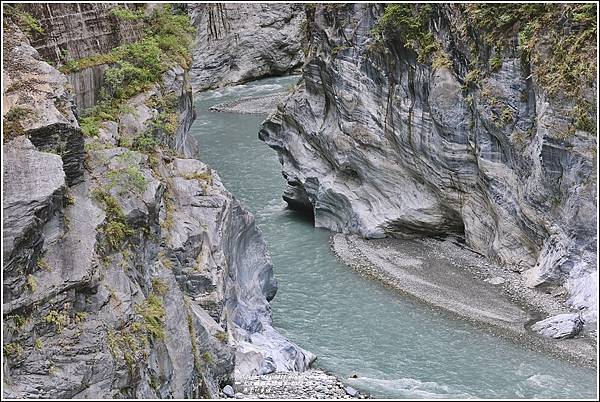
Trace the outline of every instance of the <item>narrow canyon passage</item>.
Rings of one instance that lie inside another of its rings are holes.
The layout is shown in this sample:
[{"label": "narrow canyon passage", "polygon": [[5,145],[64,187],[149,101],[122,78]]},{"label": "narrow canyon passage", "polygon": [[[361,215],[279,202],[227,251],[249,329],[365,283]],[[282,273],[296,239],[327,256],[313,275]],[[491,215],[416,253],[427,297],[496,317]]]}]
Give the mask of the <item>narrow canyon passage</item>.
[{"label": "narrow canyon passage", "polygon": [[463,322],[451,319],[438,311],[402,298],[377,282],[363,278],[351,269],[338,262],[329,247],[330,232],[314,228],[309,220],[288,209],[281,197],[284,184],[276,154],[257,138],[257,132],[264,115],[254,115],[208,112],[209,107],[232,99],[286,91],[298,79],[293,77],[269,79],[216,91],[202,92],[196,97],[197,119],[190,131],[200,144],[199,158],[217,170],[226,187],[246,205],[255,216],[267,243],[273,260],[279,291],[272,303],[275,327],[291,340],[317,355],[317,366],[344,379],[356,374],[358,378],[346,380],[351,385],[376,397],[437,398],[483,397],[488,398],[594,398],[596,385],[594,370],[581,368],[517,346],[510,342],[492,336]]}]

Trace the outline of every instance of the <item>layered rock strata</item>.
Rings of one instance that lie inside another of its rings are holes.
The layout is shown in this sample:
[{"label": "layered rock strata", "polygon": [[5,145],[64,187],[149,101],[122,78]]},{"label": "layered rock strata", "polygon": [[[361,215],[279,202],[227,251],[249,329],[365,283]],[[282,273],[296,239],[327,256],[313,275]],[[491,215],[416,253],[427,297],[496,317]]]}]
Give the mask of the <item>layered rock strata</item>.
[{"label": "layered rock strata", "polygon": [[[467,7],[446,5],[430,8],[421,35],[414,26],[405,41],[378,39],[384,6],[351,4],[336,6],[326,5],[307,8],[307,24],[311,40],[301,81],[294,91],[265,122],[258,136],[278,153],[288,185],[283,197],[291,207],[313,211],[316,226],[372,238],[455,233],[464,236],[469,247],[526,275],[528,286],[543,288],[564,286],[570,294],[568,304],[582,313],[585,321],[594,323],[597,314],[596,151],[594,94],[597,83],[586,83],[577,97],[554,94],[539,82],[540,71],[550,68],[546,37],[542,36],[533,50],[542,56],[528,58],[518,29],[506,30],[508,46],[495,48],[484,40],[491,34],[469,26]],[[430,42],[426,50],[437,49],[428,62],[416,50],[415,41]],[[575,32],[582,26],[560,20],[565,26],[564,35]],[[398,8],[389,18],[408,12]],[[394,28],[402,33],[403,25],[399,22]],[[416,14],[407,21],[420,21]]]},{"label": "layered rock strata", "polygon": [[302,4],[249,4],[211,3],[190,5],[190,14],[195,26],[199,28],[194,51],[194,61],[190,72],[194,91],[216,88],[235,83],[241,83],[265,77],[288,74],[302,65],[304,56],[302,48],[304,12]]},{"label": "layered rock strata", "polygon": [[[103,121],[96,136],[84,137],[74,113],[75,107],[65,76],[43,60],[16,26],[6,20],[4,34],[5,86],[4,135],[3,308],[4,398],[195,398],[217,396],[221,388],[238,377],[284,370],[304,371],[315,357],[286,340],[272,328],[269,302],[277,292],[271,262],[264,242],[251,214],[222,186],[217,173],[198,160],[189,159],[194,146],[186,133],[195,117],[188,74],[181,66],[172,66],[157,84],[127,101],[116,121]],[[165,99],[176,99],[173,112],[177,118],[177,128],[172,132],[155,125]],[[151,149],[138,147],[141,136],[157,145]]]}]

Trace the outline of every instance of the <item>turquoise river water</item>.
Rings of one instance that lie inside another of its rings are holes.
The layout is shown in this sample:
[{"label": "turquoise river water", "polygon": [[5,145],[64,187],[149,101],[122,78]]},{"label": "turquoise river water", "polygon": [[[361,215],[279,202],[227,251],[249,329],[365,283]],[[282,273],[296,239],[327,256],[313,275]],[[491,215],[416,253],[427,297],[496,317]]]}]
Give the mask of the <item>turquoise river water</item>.
[{"label": "turquoise river water", "polygon": [[[190,132],[200,143],[199,158],[217,170],[226,187],[253,212],[270,250],[279,287],[278,293],[272,303],[275,327],[291,340],[318,355],[317,366],[342,378],[349,384],[376,397],[415,398],[593,398],[596,394],[596,371],[575,366],[523,348],[414,302],[404,299],[376,282],[364,278],[336,260],[327,243],[331,232],[314,228],[311,221],[287,209],[281,196],[285,183],[282,177],[276,153],[256,138],[259,126],[266,116],[208,112],[209,106],[239,97],[255,96],[284,91],[297,81],[297,77],[284,77],[258,81],[221,90],[202,92],[196,96],[197,119]],[[359,378],[345,379],[355,373]]]}]

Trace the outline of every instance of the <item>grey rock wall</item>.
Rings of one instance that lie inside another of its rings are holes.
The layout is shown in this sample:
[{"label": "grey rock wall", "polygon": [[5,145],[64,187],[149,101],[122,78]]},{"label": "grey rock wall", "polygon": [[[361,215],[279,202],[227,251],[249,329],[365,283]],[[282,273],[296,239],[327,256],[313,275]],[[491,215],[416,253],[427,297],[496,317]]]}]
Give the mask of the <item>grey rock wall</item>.
[{"label": "grey rock wall", "polygon": [[[140,39],[144,33],[143,23],[139,20],[125,20],[117,17],[113,13],[116,3],[26,3],[19,6],[23,11],[27,12],[37,20],[44,33],[30,33],[31,44],[38,52],[41,59],[56,67],[62,66],[69,61],[100,54],[104,54],[121,44],[133,42]],[[97,99],[102,83],[103,72],[107,67],[103,64],[69,74],[67,78],[74,95],[77,113],[94,105]],[[121,3],[117,6],[134,11],[149,8],[144,4],[131,4]]]},{"label": "grey rock wall", "polygon": [[[4,398],[198,398],[218,396],[221,388],[238,377],[280,370],[305,370],[315,357],[283,338],[272,328],[269,303],[276,291],[271,262],[264,242],[251,214],[222,186],[217,174],[198,160],[188,158],[196,153],[187,132],[195,117],[189,75],[178,65],[164,74],[161,84],[131,99],[118,121],[103,122],[98,137],[84,138],[74,114],[75,107],[64,75],[41,59],[26,37],[8,20],[3,39],[10,49],[5,54],[4,166],[3,241],[3,308]],[[173,134],[151,127],[161,99],[176,99],[178,126]],[[133,149],[137,138],[150,132],[159,146],[147,154]]]},{"label": "grey rock wall", "polygon": [[593,133],[574,128],[570,115],[576,101],[552,97],[536,82],[535,65],[523,66],[516,51],[501,54],[502,68],[484,77],[475,88],[464,85],[469,61],[468,47],[453,30],[462,22],[455,8],[442,6],[431,30],[450,58],[450,67],[418,62],[416,53],[402,46],[374,47],[372,30],[383,9],[376,5],[351,5],[335,8],[318,5],[309,15],[311,41],[302,80],[293,92],[265,122],[258,136],[278,153],[288,185],[283,197],[291,207],[312,210],[316,226],[371,238],[464,233],[468,246],[527,275],[529,286],[565,286],[571,295],[570,305],[583,311],[585,320],[595,322],[597,309],[596,220],[596,139]]},{"label": "grey rock wall", "polygon": [[189,5],[189,12],[198,31],[194,52],[194,61],[190,71],[194,91],[205,90],[265,77],[289,73],[302,65],[304,55],[302,49],[304,12],[302,4],[253,4],[210,3]]}]

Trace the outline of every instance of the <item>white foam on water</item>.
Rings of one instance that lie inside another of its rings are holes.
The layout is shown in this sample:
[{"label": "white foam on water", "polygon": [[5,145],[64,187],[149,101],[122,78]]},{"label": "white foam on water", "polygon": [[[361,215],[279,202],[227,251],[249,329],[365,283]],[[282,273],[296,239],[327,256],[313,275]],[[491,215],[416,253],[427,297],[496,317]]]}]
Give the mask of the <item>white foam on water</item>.
[{"label": "white foam on water", "polygon": [[547,388],[555,386],[557,379],[553,376],[542,374],[536,374],[527,378],[526,382],[531,385],[542,388]]},{"label": "white foam on water", "polygon": [[474,398],[474,396],[467,393],[461,392],[454,390],[447,385],[441,384],[431,381],[423,381],[413,378],[385,379],[381,379],[366,377],[359,377],[351,381],[359,385],[364,385],[376,389],[378,388],[387,391],[393,391],[398,394],[406,397],[413,398],[439,399],[446,398]]}]

